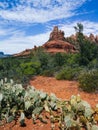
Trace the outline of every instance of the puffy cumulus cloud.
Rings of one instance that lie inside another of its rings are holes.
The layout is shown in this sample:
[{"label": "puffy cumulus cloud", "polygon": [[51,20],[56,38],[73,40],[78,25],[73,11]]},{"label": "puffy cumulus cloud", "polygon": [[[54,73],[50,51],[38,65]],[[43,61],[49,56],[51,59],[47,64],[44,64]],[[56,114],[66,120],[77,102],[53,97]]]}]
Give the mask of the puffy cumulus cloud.
[{"label": "puffy cumulus cloud", "polygon": [[83,4],[88,0],[77,0],[79,1],[73,0],[26,0],[15,0],[9,3],[7,2],[0,2],[0,3],[2,7],[0,10],[0,14],[1,18],[9,20],[13,20],[18,21],[32,23],[44,23],[49,21],[63,18],[67,18],[77,14],[76,11],[76,10]]}]

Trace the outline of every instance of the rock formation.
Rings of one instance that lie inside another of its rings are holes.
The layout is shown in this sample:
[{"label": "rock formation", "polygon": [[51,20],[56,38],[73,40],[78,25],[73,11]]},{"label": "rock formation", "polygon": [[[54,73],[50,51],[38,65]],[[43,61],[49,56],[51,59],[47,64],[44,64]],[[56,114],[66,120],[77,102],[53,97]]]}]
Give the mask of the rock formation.
[{"label": "rock formation", "polygon": [[89,40],[93,42],[97,42],[95,40],[94,34],[93,36],[92,32],[89,36]]},{"label": "rock formation", "polygon": [[29,55],[32,51],[34,49],[27,49],[19,53],[13,55],[16,56],[25,56]]},{"label": "rock formation", "polygon": [[71,44],[65,41],[64,32],[60,30],[59,30],[57,26],[55,26],[53,30],[50,34],[49,40],[42,46],[47,50],[47,51],[52,53],[61,52],[67,52],[65,53],[71,52],[75,52],[76,51],[74,46]]},{"label": "rock formation", "polygon": [[54,40],[65,40],[64,35],[64,31],[58,30],[58,26],[55,26],[53,30],[50,34],[50,36],[49,41]]},{"label": "rock formation", "polygon": [[95,36],[95,35],[91,33],[88,37],[86,36],[88,40],[94,43],[98,44],[98,35]]},{"label": "rock formation", "polygon": [[98,44],[98,35],[96,35],[95,39]]}]

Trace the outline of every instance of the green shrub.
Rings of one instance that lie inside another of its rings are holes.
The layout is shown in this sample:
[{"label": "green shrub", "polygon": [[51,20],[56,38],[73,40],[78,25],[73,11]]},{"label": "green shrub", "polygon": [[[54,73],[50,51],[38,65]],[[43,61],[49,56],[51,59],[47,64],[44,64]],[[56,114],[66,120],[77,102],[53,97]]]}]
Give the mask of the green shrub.
[{"label": "green shrub", "polygon": [[78,68],[80,67],[76,68],[67,67],[65,68],[59,72],[56,76],[56,79],[61,80],[63,79],[68,80],[77,80],[80,72],[82,69],[83,68]]},{"label": "green shrub", "polygon": [[53,77],[54,75],[54,71],[52,70],[44,70],[41,74],[41,75],[49,77]]},{"label": "green shrub", "polygon": [[94,59],[88,64],[88,68],[90,69],[94,69],[92,68],[97,69],[98,67],[98,59],[96,59],[98,58]]},{"label": "green shrub", "polygon": [[65,70],[61,70],[61,72],[56,75],[56,79],[60,80],[64,79],[69,80],[73,79],[73,72]]},{"label": "green shrub", "polygon": [[64,63],[65,58],[62,53],[56,53],[54,56],[54,62],[56,66],[62,66]]},{"label": "green shrub", "polygon": [[40,63],[38,62],[28,62],[26,63],[21,63],[20,66],[22,70],[23,74],[28,76],[33,75],[39,73],[40,67]]},{"label": "green shrub", "polygon": [[79,79],[79,87],[83,90],[87,92],[93,92],[98,91],[98,70],[88,70],[90,71],[85,71],[85,72],[80,74]]}]

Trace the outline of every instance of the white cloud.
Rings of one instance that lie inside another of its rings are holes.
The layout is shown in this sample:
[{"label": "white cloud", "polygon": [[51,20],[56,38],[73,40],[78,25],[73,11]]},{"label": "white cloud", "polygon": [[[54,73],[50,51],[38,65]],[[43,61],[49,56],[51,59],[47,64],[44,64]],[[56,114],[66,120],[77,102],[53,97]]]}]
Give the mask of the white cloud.
[{"label": "white cloud", "polygon": [[14,28],[10,28],[6,29],[8,28],[3,29],[5,28],[0,28],[0,37],[8,36],[9,35],[18,36],[19,37],[24,35],[25,33],[24,32]]},{"label": "white cloud", "polygon": [[49,21],[63,18],[67,18],[72,16],[76,14],[76,12],[75,12],[77,8],[78,8],[88,0],[77,0],[79,1],[73,0],[26,0],[28,1],[24,0],[20,0],[21,4],[19,5],[17,2],[17,6],[14,6],[12,2],[9,3],[13,5],[12,9],[6,10],[5,9],[5,8],[1,10],[0,11],[0,16],[5,19],[10,20],[12,20],[24,22],[35,23],[35,22],[40,23],[48,22]]},{"label": "white cloud", "polygon": [[6,35],[6,30],[0,29],[0,36],[2,36]]}]

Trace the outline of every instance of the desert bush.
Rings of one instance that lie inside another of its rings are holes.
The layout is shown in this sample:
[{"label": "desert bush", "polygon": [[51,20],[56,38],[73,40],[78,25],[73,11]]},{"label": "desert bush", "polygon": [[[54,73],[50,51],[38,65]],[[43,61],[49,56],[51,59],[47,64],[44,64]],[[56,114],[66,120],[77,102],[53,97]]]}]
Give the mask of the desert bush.
[{"label": "desert bush", "polygon": [[78,68],[79,64],[79,54],[77,53],[75,54],[67,54],[67,56],[65,60],[65,65],[68,66],[74,67],[77,66]]},{"label": "desert bush", "polygon": [[89,92],[93,92],[98,91],[98,70],[90,70],[86,71],[80,74],[79,79],[79,87],[84,91]]},{"label": "desert bush", "polygon": [[54,56],[54,62],[56,66],[62,66],[64,63],[65,58],[62,53],[56,53]]},{"label": "desert bush", "polygon": [[98,57],[98,51],[97,53],[98,47],[98,45],[93,43],[88,40],[85,39],[84,41],[83,39],[80,47],[81,49],[80,48],[81,52],[80,50],[79,64],[82,65],[86,66],[92,61],[96,58]]},{"label": "desert bush", "polygon": [[40,74],[47,77],[53,77],[54,75],[54,70],[52,70],[48,69],[50,70],[45,70]]},{"label": "desert bush", "polygon": [[52,57],[46,52],[42,51],[37,55],[39,61],[41,65],[42,66],[40,66],[42,70],[44,70],[48,68],[49,59]]},{"label": "desert bush", "polygon": [[97,69],[98,67],[98,59],[96,59],[98,58],[94,59],[89,63],[87,67],[90,69]]},{"label": "desert bush", "polygon": [[83,69],[82,67],[73,68],[69,67],[67,67],[63,69],[58,73],[57,72],[56,79],[61,80],[63,79],[68,80],[77,80],[80,73]]},{"label": "desert bush", "polygon": [[72,80],[74,78],[74,74],[73,71],[64,69],[65,70],[61,70],[56,76],[56,79],[60,80],[64,79],[68,80]]},{"label": "desert bush", "polygon": [[20,64],[21,70],[23,73],[23,74],[28,76],[32,75],[32,76],[38,73],[40,69],[40,63],[38,62],[25,62],[27,63],[22,63]]}]

